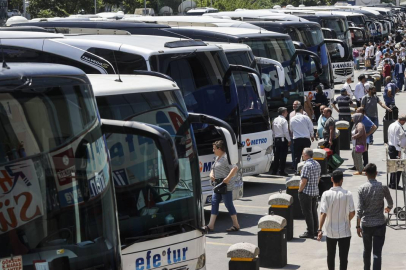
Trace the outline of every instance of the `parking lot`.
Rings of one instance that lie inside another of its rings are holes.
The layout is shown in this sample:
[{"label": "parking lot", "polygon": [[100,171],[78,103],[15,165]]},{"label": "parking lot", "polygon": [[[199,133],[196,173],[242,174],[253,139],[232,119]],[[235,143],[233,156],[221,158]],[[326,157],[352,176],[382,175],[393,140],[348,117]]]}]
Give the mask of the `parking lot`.
[{"label": "parking lot", "polygon": [[[268,213],[268,199],[271,194],[281,190],[285,192],[285,177],[274,176],[267,174],[262,174],[257,177],[244,177],[244,197],[234,202],[238,213],[238,218],[242,229],[238,232],[230,233],[224,231],[232,225],[225,206],[221,205],[221,212],[218,216],[214,233],[209,233],[206,238],[207,269],[228,269],[227,249],[233,244],[243,242],[257,244],[257,234],[259,230],[257,226],[258,220]],[[294,220],[294,239],[288,242],[288,265],[282,269],[327,269],[327,253],[325,237],[321,241],[297,238],[306,230],[305,220]],[[383,251],[383,263],[382,268],[387,270],[406,269],[406,231],[387,228],[386,239]],[[369,160],[377,165],[379,171],[378,180],[386,184],[385,147],[383,143],[383,132],[382,121],[374,136],[376,141],[369,147]],[[367,180],[365,176],[352,176],[354,171],[348,170],[353,164],[350,151],[341,150],[341,156],[345,161],[339,170],[344,170],[344,179],[343,188],[350,190],[353,194],[355,205],[358,203],[357,188]],[[349,257],[348,269],[358,270],[363,268],[363,243],[356,233],[356,218],[351,221],[352,229],[352,236]],[[401,92],[396,96],[397,104],[401,113],[406,113],[406,93]],[[404,206],[401,190],[398,192],[399,206]],[[206,207],[205,216],[207,223],[210,213],[210,207]],[[380,120],[384,115],[384,110],[378,106]],[[391,190],[392,197],[395,201],[395,191]],[[363,71],[356,71],[355,78],[359,75]],[[289,153],[288,158],[288,167],[291,160]],[[336,268],[339,264],[337,253]],[[378,91],[378,97],[383,96]],[[335,110],[333,116],[337,117]],[[291,175],[294,171],[288,171]],[[340,86],[335,87],[337,91]],[[315,148],[315,143],[311,146]]]}]

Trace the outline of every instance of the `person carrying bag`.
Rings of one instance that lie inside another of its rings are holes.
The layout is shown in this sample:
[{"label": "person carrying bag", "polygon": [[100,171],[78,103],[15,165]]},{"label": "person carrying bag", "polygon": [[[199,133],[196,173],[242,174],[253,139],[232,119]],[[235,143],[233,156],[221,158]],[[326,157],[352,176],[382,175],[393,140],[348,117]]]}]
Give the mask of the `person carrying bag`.
[{"label": "person carrying bag", "polygon": [[232,192],[234,184],[234,177],[238,171],[238,166],[231,164],[229,164],[226,152],[226,147],[224,141],[220,140],[213,143],[213,151],[216,157],[215,162],[210,173],[210,179],[214,185],[212,199],[211,203],[212,205],[211,214],[209,224],[204,228],[210,232],[214,231],[214,227],[217,216],[219,212],[219,205],[222,199],[231,217],[233,224],[234,225],[225,231],[229,232],[240,231],[240,226],[237,217],[237,213],[233,204],[233,196]]},{"label": "person carrying bag", "polygon": [[367,140],[365,128],[364,124],[362,122],[363,114],[359,113],[355,113],[352,117],[353,117],[353,127],[351,132],[352,142],[353,146],[352,155],[356,169],[357,171],[353,174],[356,175],[362,175],[363,167],[362,155],[366,150],[367,152],[367,147],[366,140]]}]

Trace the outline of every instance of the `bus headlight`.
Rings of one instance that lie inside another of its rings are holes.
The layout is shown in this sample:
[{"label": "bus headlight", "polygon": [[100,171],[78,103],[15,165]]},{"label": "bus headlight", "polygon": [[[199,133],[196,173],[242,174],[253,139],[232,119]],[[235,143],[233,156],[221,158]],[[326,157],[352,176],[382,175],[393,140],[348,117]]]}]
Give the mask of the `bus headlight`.
[{"label": "bus headlight", "polygon": [[201,269],[204,267],[205,267],[205,253],[203,253],[203,254],[199,256],[197,262],[196,266],[196,270]]},{"label": "bus headlight", "polygon": [[270,145],[266,150],[265,155],[272,154],[273,152],[273,145]]}]

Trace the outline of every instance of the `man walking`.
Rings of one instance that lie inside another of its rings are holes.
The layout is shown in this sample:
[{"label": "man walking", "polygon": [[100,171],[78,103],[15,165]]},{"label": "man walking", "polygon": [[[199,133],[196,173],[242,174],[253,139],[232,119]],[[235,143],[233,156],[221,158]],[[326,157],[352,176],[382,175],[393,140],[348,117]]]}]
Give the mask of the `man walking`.
[{"label": "man walking", "polygon": [[360,75],[358,78],[359,83],[355,86],[354,95],[356,99],[357,105],[357,107],[360,107],[361,105],[361,100],[366,93],[364,83],[365,85],[366,79],[365,75]]},{"label": "man walking", "polygon": [[391,108],[395,106],[395,96],[399,91],[400,90],[394,82],[392,82],[391,76],[389,76],[385,78],[386,85],[384,89],[383,97],[386,106]]},{"label": "man walking", "polygon": [[394,74],[396,79],[397,88],[401,91],[403,87],[404,83],[405,74],[405,70],[406,66],[401,57],[399,57],[398,60],[398,62],[395,66]]},{"label": "man walking", "polygon": [[[385,109],[390,112],[392,112],[392,110],[385,105],[376,95],[376,93],[375,86],[371,83],[368,88],[368,94],[363,97],[361,101],[361,106],[365,108],[365,113],[374,124],[378,127],[379,127],[378,114],[378,108],[377,106],[378,104]],[[371,134],[370,137],[370,144],[373,144],[373,134]]]},{"label": "man walking", "polygon": [[300,104],[295,110],[296,114],[290,121],[290,129],[293,133],[293,138],[295,161],[295,166],[300,162],[301,154],[304,148],[311,146],[311,141],[314,141],[314,135],[313,124],[308,116],[303,115],[303,108]]},{"label": "man walking", "polygon": [[[363,256],[364,264],[364,270],[370,270],[371,262],[371,250],[373,253],[373,270],[380,270],[382,263],[382,249],[384,244],[386,231],[386,222],[384,212],[389,213],[393,206],[393,201],[387,186],[383,186],[382,183],[376,180],[377,172],[377,168],[375,164],[371,163],[364,168],[368,181],[359,188],[358,193],[359,200],[357,210],[357,232],[358,236],[363,238],[364,250]],[[386,199],[388,205],[384,210],[384,198]]]},{"label": "man walking", "polygon": [[307,231],[298,237],[303,238],[308,238],[313,239],[316,235],[318,227],[318,217],[317,211],[319,191],[318,186],[319,181],[321,172],[321,168],[320,164],[313,159],[313,150],[310,148],[304,148],[302,154],[302,156],[305,161],[301,174],[301,179],[299,188],[298,193],[299,200],[301,207],[307,226]]},{"label": "man walking", "polygon": [[279,116],[273,121],[272,126],[273,133],[274,139],[274,146],[275,152],[273,166],[273,175],[277,174],[279,168],[279,175],[284,176],[289,176],[285,171],[286,159],[288,151],[288,147],[290,146],[291,142],[290,136],[288,128],[288,123],[286,119],[287,115],[288,115],[287,108],[283,107],[279,107],[278,112]]},{"label": "man walking", "polygon": [[[365,128],[367,139],[367,150],[369,150],[368,149],[370,141],[370,135],[374,133],[377,129],[377,126],[365,115],[365,111],[364,107],[359,107],[358,109],[357,107],[356,113],[360,113],[364,115],[363,116],[362,121],[361,121]],[[363,166],[365,167],[369,162],[369,160],[368,151],[362,152],[363,158]],[[356,170],[355,166],[350,169],[352,170]]]},{"label": "man walking", "polygon": [[[293,103],[293,110],[289,115],[289,122],[290,124],[290,120],[296,115],[296,110],[301,104],[301,102],[297,100],[296,99]],[[294,149],[294,145],[292,141],[291,141],[290,150],[291,150],[292,162],[292,166],[295,171],[296,169],[295,156]],[[294,140],[293,139],[293,133],[289,125],[289,129],[291,140]],[[304,110],[302,114],[307,116],[307,114]]]},{"label": "man walking", "polygon": [[[406,122],[406,115],[401,115],[398,120],[394,122],[389,126],[388,131],[388,135],[389,155],[390,159],[401,159],[401,139],[406,136],[403,126]],[[405,187],[399,187],[399,183],[402,172],[397,172],[395,173],[391,173],[390,182],[389,188],[394,189],[399,189],[401,190]]]},{"label": "man walking", "polygon": [[336,138],[336,136],[335,129],[336,129],[334,117],[333,119],[332,114],[332,110],[329,108],[325,108],[324,111],[324,115],[327,120],[326,121],[324,125],[323,133],[323,137],[326,142],[328,142],[328,148],[332,150],[334,154],[335,152],[336,154],[339,149],[337,148],[338,144],[338,138]]},{"label": "man walking", "polygon": [[321,199],[320,212],[320,222],[317,240],[321,240],[323,233],[322,229],[325,222],[327,250],[327,264],[329,270],[335,270],[335,258],[337,242],[339,247],[340,270],[346,270],[348,263],[348,255],[350,247],[351,233],[350,226],[350,222],[355,215],[355,208],[352,193],[342,188],[343,178],[343,172],[338,170],[337,170],[332,173],[331,181],[333,182],[333,188],[324,192]]},{"label": "man walking", "polygon": [[[341,95],[336,98],[332,105],[335,110],[339,113],[339,120],[343,120],[347,121],[351,124],[351,111],[350,107],[353,103],[350,96],[348,95],[347,90],[346,88],[342,88],[340,92],[341,92]],[[338,105],[338,108],[335,106]]]}]

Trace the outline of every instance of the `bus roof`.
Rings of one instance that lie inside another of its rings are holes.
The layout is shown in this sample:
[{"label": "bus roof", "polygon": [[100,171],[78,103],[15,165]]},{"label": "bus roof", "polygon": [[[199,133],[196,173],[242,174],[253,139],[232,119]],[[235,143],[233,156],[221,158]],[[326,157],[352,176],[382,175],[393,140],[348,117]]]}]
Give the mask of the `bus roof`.
[{"label": "bus roof", "polygon": [[89,74],[88,77],[92,85],[95,96],[107,96],[121,94],[141,93],[146,92],[155,92],[171,90],[175,90],[179,89],[176,83],[167,79],[162,78],[153,76],[143,75],[121,75],[120,77],[122,82],[117,81],[118,75],[93,74]]},{"label": "bus roof", "polygon": [[290,27],[303,28],[314,27],[321,28],[320,24],[316,22],[308,21],[307,20],[304,22],[300,21],[249,21],[249,23],[256,25],[260,27],[266,28],[267,25],[279,25],[282,27]]},{"label": "bus roof", "polygon": [[251,48],[247,45],[239,43],[225,43],[209,42],[205,42],[206,44],[211,45],[215,45],[222,48],[225,52],[240,51],[251,51]]},{"label": "bus roof", "polygon": [[219,17],[226,16],[234,19],[239,18],[262,18],[279,20],[298,21],[305,20],[293,15],[280,13],[276,12],[273,10],[239,10],[237,11],[233,11],[214,13],[205,14],[201,17]]},{"label": "bus roof", "polygon": [[7,63],[9,69],[4,68],[0,70],[0,81],[10,80],[15,78],[20,80],[23,76],[27,77],[52,76],[59,76],[57,75],[64,76],[68,75],[71,76],[84,76],[85,74],[83,71],[77,68],[65,65],[44,63]]},{"label": "bus roof", "polygon": [[252,26],[245,22],[239,22],[234,20],[208,16],[141,16],[137,17],[134,17],[123,20],[143,22],[154,23],[166,24],[170,26],[218,26],[216,27],[223,26],[231,26],[235,24],[244,24],[247,28],[251,28]]},{"label": "bus roof", "polygon": [[[190,39],[184,39],[160,36],[128,35],[81,35],[77,36],[71,36],[63,41],[74,46],[78,46],[78,44],[73,43],[69,41],[74,39],[79,40],[94,41],[94,46],[101,45],[100,41],[106,42],[106,45],[118,45],[118,47],[124,51],[127,48],[132,50],[136,48],[137,51],[146,55],[150,55],[156,53],[178,53],[194,51],[206,51],[219,50],[218,46],[204,44],[204,46],[182,46],[184,41],[195,41]],[[165,44],[170,43],[175,44],[178,42],[180,47],[166,47]]]},{"label": "bus roof", "polygon": [[55,27],[64,28],[90,28],[113,29],[119,29],[124,30],[134,28],[170,28],[168,25],[150,24],[139,22],[117,21],[81,21],[75,20],[77,21],[71,20],[73,21],[49,21],[29,22],[19,23],[17,22],[12,24],[11,26],[37,26],[47,28],[52,27],[57,28]]},{"label": "bus roof", "polygon": [[258,29],[239,28],[235,27],[181,27],[181,29],[202,30],[230,36],[230,37],[241,38],[260,38],[264,37],[265,38],[269,37],[276,38],[291,39],[288,35],[275,32],[273,32],[258,28]]},{"label": "bus roof", "polygon": [[58,34],[42,32],[32,32],[12,31],[0,31],[0,39],[43,39],[60,38],[64,38],[63,34]]}]

